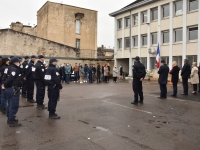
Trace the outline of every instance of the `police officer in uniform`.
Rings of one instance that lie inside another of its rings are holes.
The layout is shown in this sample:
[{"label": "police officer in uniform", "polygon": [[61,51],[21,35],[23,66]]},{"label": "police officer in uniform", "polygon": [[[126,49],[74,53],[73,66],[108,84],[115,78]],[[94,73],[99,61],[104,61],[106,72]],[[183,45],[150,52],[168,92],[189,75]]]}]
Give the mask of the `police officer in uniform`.
[{"label": "police officer in uniform", "polygon": [[27,101],[31,103],[35,103],[37,102],[33,99],[34,91],[34,82],[33,73],[35,70],[34,63],[36,58],[33,54],[31,57],[31,61],[29,62],[25,77],[24,79],[27,80]]},{"label": "police officer in uniform", "polygon": [[22,73],[24,77],[22,91],[22,96],[23,98],[27,98],[27,81],[25,79],[25,74],[28,68],[28,65],[29,57],[27,56],[24,57],[25,61],[22,63],[23,69],[23,73]]},{"label": "police officer in uniform", "polygon": [[10,127],[17,127],[22,125],[15,119],[16,117],[17,111],[18,113],[19,104],[20,90],[20,86],[22,86],[22,79],[20,83],[20,79],[19,81],[21,75],[20,72],[18,65],[19,67],[19,58],[17,57],[13,57],[11,60],[11,65],[8,69],[8,71],[7,76],[5,81],[2,85],[2,89],[4,89],[7,96],[8,101],[7,112],[7,118],[8,116],[7,125],[8,123]]},{"label": "police officer in uniform", "polygon": [[44,57],[43,55],[39,55],[38,58],[39,59],[37,63],[35,65],[35,72],[33,74],[35,83],[36,83],[37,90],[36,91],[36,96],[37,108],[40,109],[45,109],[48,107],[44,107],[46,106],[42,103],[44,103],[45,89],[45,79],[44,79],[46,68],[45,70],[45,65],[43,64],[44,62]]},{"label": "police officer in uniform", "polygon": [[[138,102],[142,104],[143,104],[144,97],[143,96],[142,82],[144,79],[146,75],[146,72],[145,67],[141,62],[140,64],[140,60],[139,56],[136,56],[135,59],[134,65],[132,66],[133,76],[133,85],[134,97],[134,101],[130,103],[132,104],[137,105],[138,105]],[[140,97],[140,101],[138,101],[138,94]]]},{"label": "police officer in uniform", "polygon": [[55,58],[51,58],[49,62],[50,63],[49,66],[46,71],[45,76],[45,80],[47,84],[48,88],[48,96],[49,100],[48,104],[49,118],[54,119],[60,119],[60,116],[59,116],[55,113],[56,111],[57,102],[59,99],[60,92],[62,92],[62,87],[61,82],[60,75],[57,68],[56,67],[57,63],[57,59]]}]

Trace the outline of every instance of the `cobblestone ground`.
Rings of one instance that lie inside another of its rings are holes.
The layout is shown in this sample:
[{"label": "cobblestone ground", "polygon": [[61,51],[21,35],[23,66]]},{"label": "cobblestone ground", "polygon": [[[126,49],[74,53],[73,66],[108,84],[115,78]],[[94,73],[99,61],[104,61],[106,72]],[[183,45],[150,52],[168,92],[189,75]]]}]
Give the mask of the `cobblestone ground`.
[{"label": "cobblestone ground", "polygon": [[[175,99],[171,98],[172,91],[172,87],[168,84],[168,99],[164,100],[157,99],[159,92],[159,85],[155,82],[144,82],[143,86],[144,90],[145,100],[143,105],[134,106],[129,103],[133,100],[132,84],[129,80],[125,82],[93,84],[86,84],[80,85],[77,83],[72,83],[69,85],[65,85],[59,102],[57,108],[57,113],[61,116],[61,120],[52,120],[48,119],[48,114],[47,110],[37,110],[35,105],[27,103],[25,99],[21,98],[20,103],[20,108],[17,117],[23,126],[16,128],[10,128],[6,123],[6,117],[0,114],[0,149],[5,150],[33,150],[37,149],[44,150],[144,150],[200,150],[200,95],[190,95],[186,97],[180,96]],[[182,90],[181,84],[179,85],[179,96]],[[47,105],[47,96],[45,102]]]}]

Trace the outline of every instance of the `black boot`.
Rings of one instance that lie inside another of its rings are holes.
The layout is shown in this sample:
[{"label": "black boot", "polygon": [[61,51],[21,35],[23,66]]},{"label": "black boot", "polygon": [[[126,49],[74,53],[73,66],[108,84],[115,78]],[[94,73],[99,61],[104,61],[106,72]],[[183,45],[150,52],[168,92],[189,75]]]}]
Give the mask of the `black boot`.
[{"label": "black boot", "polygon": [[9,124],[10,122],[9,127],[17,127],[21,126],[21,122],[20,124],[17,120],[13,120],[9,121]]},{"label": "black boot", "polygon": [[27,95],[26,94],[22,94],[23,99],[24,98],[27,98]]},{"label": "black boot", "polygon": [[61,117],[56,114],[50,114],[49,117],[51,119],[60,119]]},{"label": "black boot", "polygon": [[28,99],[26,100],[31,103],[36,103],[36,102],[33,98],[32,100]]},{"label": "black boot", "polygon": [[137,101],[133,101],[132,103],[131,101],[131,104],[136,105],[138,105],[138,102]]},{"label": "black boot", "polygon": [[3,115],[6,115],[6,109],[3,109],[1,110]]},{"label": "black boot", "polygon": [[[10,124],[11,122],[8,118],[7,120],[7,124]],[[16,119],[14,120],[18,122],[18,120]]]},{"label": "black boot", "polygon": [[42,110],[46,109],[48,108],[44,106],[46,105],[37,105],[37,109]]}]

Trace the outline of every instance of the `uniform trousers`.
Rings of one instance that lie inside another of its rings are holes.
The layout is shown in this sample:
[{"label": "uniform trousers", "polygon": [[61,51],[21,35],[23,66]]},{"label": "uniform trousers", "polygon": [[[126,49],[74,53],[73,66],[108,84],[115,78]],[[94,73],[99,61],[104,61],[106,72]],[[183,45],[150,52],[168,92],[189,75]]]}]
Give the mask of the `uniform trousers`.
[{"label": "uniform trousers", "polygon": [[48,88],[48,99],[49,97],[48,107],[49,115],[55,114],[56,110],[57,102],[59,98],[59,92],[60,92],[59,88],[55,87],[54,89],[53,85],[49,85]]},{"label": "uniform trousers", "polygon": [[35,81],[37,89],[36,92],[36,101],[38,105],[43,105],[44,101],[45,93],[45,86],[42,80],[37,80]]},{"label": "uniform trousers", "polygon": [[140,97],[140,101],[143,101],[144,99],[143,94],[142,81],[139,80],[141,79],[134,78],[133,81],[132,88],[134,92],[134,101],[137,102],[138,102],[138,94]]}]

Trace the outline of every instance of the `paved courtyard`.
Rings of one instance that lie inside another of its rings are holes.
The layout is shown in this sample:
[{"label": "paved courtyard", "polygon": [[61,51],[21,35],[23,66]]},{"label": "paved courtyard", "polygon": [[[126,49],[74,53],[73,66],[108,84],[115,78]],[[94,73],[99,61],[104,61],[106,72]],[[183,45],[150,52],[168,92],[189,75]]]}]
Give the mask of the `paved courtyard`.
[{"label": "paved courtyard", "polygon": [[[125,82],[96,84],[86,84],[80,85],[76,83],[72,83],[69,85],[65,85],[59,102],[57,108],[57,113],[61,116],[61,120],[52,120],[48,119],[48,114],[47,110],[37,110],[35,105],[27,103],[25,99],[20,99],[20,108],[17,117],[23,126],[16,128],[10,128],[6,123],[6,117],[0,114],[0,149],[5,150],[78,150],[200,150],[200,94],[196,95],[190,95],[186,97],[180,96],[175,99],[170,97],[172,93],[172,87],[168,85],[168,99],[164,100],[157,99],[159,92],[159,85],[155,82],[149,82],[145,81],[143,85],[144,89],[145,100],[143,105],[134,106],[129,103],[133,100],[132,84],[129,80]],[[179,85],[179,96],[182,90],[181,84]],[[47,96],[45,102],[47,105]]]}]

